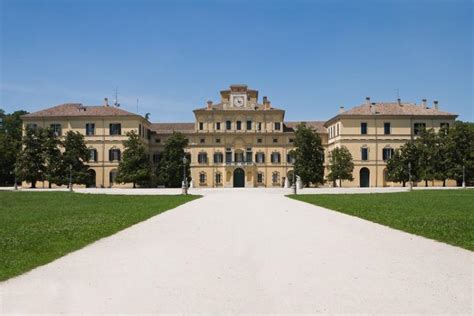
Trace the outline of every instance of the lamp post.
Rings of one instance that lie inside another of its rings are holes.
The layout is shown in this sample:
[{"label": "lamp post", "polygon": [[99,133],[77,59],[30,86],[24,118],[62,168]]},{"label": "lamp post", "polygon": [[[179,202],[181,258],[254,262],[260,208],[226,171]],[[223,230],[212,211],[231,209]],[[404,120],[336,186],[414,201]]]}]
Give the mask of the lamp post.
[{"label": "lamp post", "polygon": [[409,191],[412,191],[412,187],[411,174],[411,162],[408,163],[409,180]]},{"label": "lamp post", "polygon": [[183,195],[187,195],[188,193],[188,187],[186,173],[186,169],[187,159],[185,155],[182,160],[183,164],[183,174],[182,189],[182,193]]},{"label": "lamp post", "polygon": [[295,165],[295,161],[297,159],[294,157],[292,157],[293,169],[293,174],[292,179],[293,177],[292,184],[292,190],[294,195],[297,195],[296,177]]},{"label": "lamp post", "polygon": [[73,191],[72,186],[72,164],[70,164],[69,167],[69,191],[71,192]]}]

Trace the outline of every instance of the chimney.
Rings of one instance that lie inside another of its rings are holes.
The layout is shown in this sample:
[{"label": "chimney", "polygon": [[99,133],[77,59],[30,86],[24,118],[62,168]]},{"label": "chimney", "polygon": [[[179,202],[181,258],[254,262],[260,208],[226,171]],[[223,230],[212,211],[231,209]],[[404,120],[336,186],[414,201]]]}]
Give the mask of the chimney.
[{"label": "chimney", "polygon": [[271,108],[271,104],[266,95],[265,97],[264,95],[263,100],[264,110],[267,110]]},{"label": "chimney", "polygon": [[104,99],[104,106],[108,107],[109,106],[108,102],[108,98],[106,96]]},{"label": "chimney", "polygon": [[371,113],[372,114],[376,114],[376,110],[375,107],[376,103],[372,102],[374,103],[371,103],[370,107]]},{"label": "chimney", "polygon": [[370,97],[366,97],[365,99],[366,101],[366,105],[370,105]]},{"label": "chimney", "polygon": [[343,113],[345,110],[344,106],[340,106],[339,111],[339,113]]},{"label": "chimney", "polygon": [[426,109],[427,107],[427,100],[426,99],[422,99],[422,108]]},{"label": "chimney", "polygon": [[401,100],[399,97],[397,100],[398,105],[401,106]]},{"label": "chimney", "polygon": [[268,99],[267,96],[264,96],[263,99],[263,104],[265,104],[266,103]]},{"label": "chimney", "polygon": [[434,99],[433,104],[434,109],[439,110],[439,107],[438,102],[439,101],[435,100]]},{"label": "chimney", "polygon": [[207,102],[207,109],[212,109],[212,107],[213,101],[209,100]]}]

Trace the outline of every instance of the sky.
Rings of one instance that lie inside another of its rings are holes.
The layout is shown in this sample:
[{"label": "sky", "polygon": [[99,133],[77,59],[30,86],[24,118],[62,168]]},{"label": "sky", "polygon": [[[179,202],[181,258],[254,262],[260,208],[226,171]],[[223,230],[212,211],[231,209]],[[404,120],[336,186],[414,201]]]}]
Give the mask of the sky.
[{"label": "sky", "polygon": [[141,114],[150,113],[151,122],[193,122],[193,109],[205,106],[207,100],[220,101],[219,91],[235,83],[246,84],[271,100],[273,106],[286,110],[285,120],[327,120],[336,114],[340,106],[350,108],[361,104],[368,95],[375,102],[394,102],[399,96],[404,102],[439,101],[441,109],[458,114],[460,119],[474,122],[473,61],[473,5],[471,1],[452,0],[436,1],[421,0],[325,1],[241,1],[61,0],[0,0],[1,39],[0,46],[0,107],[7,112],[23,109],[30,112],[68,102],[101,105],[105,96],[113,100],[116,87],[121,108],[134,112]]}]

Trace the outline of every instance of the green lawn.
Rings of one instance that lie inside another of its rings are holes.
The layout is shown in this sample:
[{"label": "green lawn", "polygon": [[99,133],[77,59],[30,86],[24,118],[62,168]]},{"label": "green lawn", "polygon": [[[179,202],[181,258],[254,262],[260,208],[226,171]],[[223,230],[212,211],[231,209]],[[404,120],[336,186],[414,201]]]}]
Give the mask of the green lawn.
[{"label": "green lawn", "polygon": [[114,195],[98,195],[63,192],[14,192],[0,191],[0,280],[4,280],[28,271],[37,266],[45,264],[70,252],[81,248],[94,241],[113,234],[118,231],[187,202],[198,198],[198,196],[136,196]]},{"label": "green lawn", "polygon": [[440,241],[474,251],[474,189],[464,190],[424,190],[408,192],[367,194],[340,194],[306,195],[288,196],[294,199],[310,203],[341,212],[359,217],[397,229]]}]

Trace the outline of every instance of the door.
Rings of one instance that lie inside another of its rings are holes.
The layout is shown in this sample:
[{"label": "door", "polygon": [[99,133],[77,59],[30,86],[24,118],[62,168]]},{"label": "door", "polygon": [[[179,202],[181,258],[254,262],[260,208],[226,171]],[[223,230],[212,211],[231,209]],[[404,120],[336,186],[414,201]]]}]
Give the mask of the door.
[{"label": "door", "polygon": [[370,187],[370,173],[369,169],[364,167],[360,171],[360,187]]},{"label": "door", "polygon": [[245,185],[245,175],[244,171],[240,168],[238,168],[234,170],[233,177],[233,186],[236,187],[244,187]]}]

